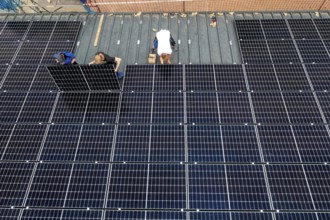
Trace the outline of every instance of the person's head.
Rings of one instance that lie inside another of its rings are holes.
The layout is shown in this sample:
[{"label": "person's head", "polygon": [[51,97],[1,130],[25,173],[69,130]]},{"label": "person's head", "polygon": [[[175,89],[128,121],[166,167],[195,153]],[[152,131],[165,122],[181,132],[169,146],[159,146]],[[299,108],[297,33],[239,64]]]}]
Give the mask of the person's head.
[{"label": "person's head", "polygon": [[55,61],[57,64],[64,64],[65,60],[65,55],[61,53],[57,55]]},{"label": "person's head", "polygon": [[97,54],[99,55],[96,55],[94,59],[95,63],[95,64],[99,64],[103,62],[103,60],[101,56],[102,55]]}]

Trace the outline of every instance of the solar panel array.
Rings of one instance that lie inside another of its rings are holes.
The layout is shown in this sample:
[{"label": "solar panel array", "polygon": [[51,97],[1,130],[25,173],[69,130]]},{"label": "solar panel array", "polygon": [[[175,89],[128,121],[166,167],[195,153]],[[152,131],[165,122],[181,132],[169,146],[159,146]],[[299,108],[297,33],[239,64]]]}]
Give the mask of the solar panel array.
[{"label": "solar panel array", "polygon": [[[1,75],[4,79],[0,89],[0,219],[66,219],[106,220],[125,219],[176,219],[195,220],[216,219],[239,220],[283,220],[294,219],[328,220],[330,216],[330,166],[330,149],[329,110],[330,64],[303,64],[213,65],[127,65],[122,91],[58,91],[54,82],[40,80],[36,83],[35,78],[46,79],[47,69],[41,65],[19,65],[3,63],[0,67]],[[54,31],[49,37],[57,40],[61,35]]]},{"label": "solar panel array", "polygon": [[291,19],[287,20],[281,19],[262,20],[236,20],[235,22],[240,45],[243,63],[318,63],[330,63],[330,19]]}]

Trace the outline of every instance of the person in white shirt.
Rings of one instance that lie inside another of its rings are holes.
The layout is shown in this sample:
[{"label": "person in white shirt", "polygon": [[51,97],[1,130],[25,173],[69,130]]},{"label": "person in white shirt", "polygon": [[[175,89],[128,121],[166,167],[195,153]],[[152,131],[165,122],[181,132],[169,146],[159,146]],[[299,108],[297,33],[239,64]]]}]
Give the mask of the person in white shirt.
[{"label": "person in white shirt", "polygon": [[166,30],[159,30],[161,31],[157,32],[156,37],[158,42],[157,49],[157,54],[159,55],[160,59],[160,63],[163,64],[167,62],[169,64],[171,64],[171,56],[172,52],[171,45],[171,36],[170,31]]}]

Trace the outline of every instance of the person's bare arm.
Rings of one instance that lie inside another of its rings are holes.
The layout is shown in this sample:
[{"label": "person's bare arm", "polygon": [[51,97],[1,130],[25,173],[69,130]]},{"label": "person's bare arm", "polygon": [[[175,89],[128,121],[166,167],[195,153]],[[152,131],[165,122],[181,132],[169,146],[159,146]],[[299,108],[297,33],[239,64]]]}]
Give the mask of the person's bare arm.
[{"label": "person's bare arm", "polygon": [[115,72],[118,72],[118,70],[122,61],[122,59],[117,57],[115,57],[115,59],[116,67]]},{"label": "person's bare arm", "polygon": [[76,59],[74,59],[71,61],[71,65],[72,64],[76,63]]},{"label": "person's bare arm", "polygon": [[89,65],[91,65],[95,63],[95,60],[94,60],[90,62]]}]

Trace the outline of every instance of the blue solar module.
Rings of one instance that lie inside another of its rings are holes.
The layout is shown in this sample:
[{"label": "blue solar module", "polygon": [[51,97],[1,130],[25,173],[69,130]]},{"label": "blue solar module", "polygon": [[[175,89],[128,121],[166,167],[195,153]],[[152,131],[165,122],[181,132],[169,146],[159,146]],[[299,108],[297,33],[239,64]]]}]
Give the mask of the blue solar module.
[{"label": "blue solar module", "polygon": [[147,191],[149,166],[152,165],[142,164],[113,164],[111,170],[111,175],[110,184],[107,201],[107,208],[123,208],[138,209],[142,209],[146,208],[146,198]]},{"label": "blue solar module", "polygon": [[46,207],[63,207],[67,193],[69,183],[73,164],[53,164],[39,163],[35,172],[32,182],[30,190],[29,190],[25,206]]},{"label": "blue solar module", "polygon": [[151,134],[151,140],[149,154],[149,162],[181,162],[185,161],[185,153],[184,130],[184,126],[176,125],[153,125],[151,129],[152,129]]},{"label": "blue solar module", "polygon": [[314,97],[312,93],[283,93],[283,95],[285,102],[286,107],[290,120],[291,123],[323,123],[323,121],[321,115]]},{"label": "blue solar module", "polygon": [[330,61],[329,53],[321,40],[296,40],[298,48],[302,57],[304,63],[329,63]]},{"label": "blue solar module", "polygon": [[289,19],[288,22],[291,30],[295,39],[320,39],[320,37],[314,24],[312,19]]},{"label": "blue solar module", "polygon": [[113,140],[114,126],[112,125],[85,125],[82,127],[82,131],[80,135],[79,143],[75,157],[75,161],[110,161],[111,157],[112,144]]},{"label": "blue solar module", "polygon": [[272,65],[266,65],[262,64],[260,65],[245,65],[245,66],[249,88],[249,89],[255,91],[276,91],[280,90],[276,74]]},{"label": "blue solar module", "polygon": [[265,210],[270,209],[270,204],[266,186],[265,179],[263,171],[262,166],[258,165],[226,165],[226,170],[227,176],[230,206],[232,210]]},{"label": "blue solar module", "polygon": [[174,123],[178,124],[184,122],[184,94],[182,93],[154,93],[153,96],[152,117],[152,123]]},{"label": "blue solar module", "polygon": [[150,135],[151,129],[149,125],[119,125],[117,130],[115,150],[114,154],[113,161],[119,161],[124,162],[122,161],[135,162],[148,162],[149,158],[150,144]]},{"label": "blue solar module", "polygon": [[81,131],[81,125],[74,125],[68,124],[70,125],[50,125],[49,129],[42,151],[41,155],[40,160],[57,161],[72,161],[75,159],[80,135]]},{"label": "blue solar module", "polygon": [[329,150],[330,139],[329,135],[325,126],[306,125],[306,126],[301,125],[299,126],[294,126],[292,127],[295,137],[301,159],[301,161],[306,163],[325,162],[330,162],[330,148]]},{"label": "blue solar module", "polygon": [[330,66],[329,64],[311,65],[307,64],[309,65],[305,65],[310,79],[312,83],[313,87],[315,91],[319,91],[330,90],[330,73],[329,75],[330,70]]},{"label": "blue solar module", "polygon": [[310,86],[302,65],[300,64],[295,64],[291,65],[274,65],[279,84],[282,91],[286,91],[295,90],[297,91],[302,90],[307,90],[305,91],[312,90]]},{"label": "blue solar module", "polygon": [[43,140],[45,133],[46,129],[46,125],[32,125],[26,124],[28,125],[16,125],[13,131],[10,136],[9,142],[5,145],[5,149],[1,158],[3,160],[25,161],[26,160],[36,160],[40,150],[41,144]]},{"label": "blue solar module", "polygon": [[214,91],[215,89],[215,76],[214,69],[213,65],[187,65],[185,66],[186,86],[186,90],[191,91],[207,91],[209,90]]},{"label": "blue solar module", "polygon": [[311,195],[309,191],[307,180],[304,174],[302,165],[270,165],[266,166],[269,183],[270,190],[272,197],[273,204],[275,209],[286,210],[314,210],[313,201]]},{"label": "blue solar module", "polygon": [[225,162],[233,163],[256,162],[261,162],[261,158],[260,153],[258,147],[258,143],[254,126],[222,126],[222,140],[225,157]]},{"label": "blue solar module", "polygon": [[251,94],[253,107],[257,123],[265,124],[269,123],[270,124],[278,124],[289,123],[289,120],[281,93],[253,93]]},{"label": "blue solar module", "polygon": [[[1,175],[1,179],[0,190],[1,194],[0,205],[3,206],[22,206],[23,202],[31,177],[34,165],[33,163],[5,163],[0,163]],[[4,219],[8,218],[1,218],[4,217],[0,215],[0,218]]]},{"label": "blue solar module", "polygon": [[318,98],[318,100],[320,105],[325,118],[328,123],[330,123],[330,95],[329,97],[328,93],[318,93],[316,94]]},{"label": "blue solar module", "polygon": [[147,200],[147,204],[146,208],[151,209],[181,209],[186,208],[186,188],[185,169],[185,165],[169,164],[150,164],[148,169],[149,169],[148,189]]},{"label": "blue solar module", "polygon": [[249,123],[253,123],[252,113],[251,110],[247,93],[218,93],[219,108],[220,118],[221,123],[238,124]]},{"label": "blue solar module", "polygon": [[225,169],[225,165],[189,165],[189,202],[190,200],[189,208],[195,209],[224,210],[229,210],[229,205],[226,180]]},{"label": "blue solar module", "polygon": [[18,122],[30,123],[34,123],[49,122],[51,113],[53,108],[54,108],[54,104],[56,97],[57,94],[53,93],[41,93],[43,94],[35,93],[29,93],[20,112],[18,119]]},{"label": "blue solar module", "polygon": [[188,156],[188,161],[191,162],[216,162],[214,163],[224,162],[223,147],[221,141],[222,137],[221,136],[221,128],[219,125],[211,126],[202,126],[197,125],[193,126],[187,126]]},{"label": "blue solar module", "polygon": [[242,67],[242,65],[214,65],[215,73],[217,88],[218,91],[246,91],[247,89],[244,75]]},{"label": "blue solar module", "polygon": [[287,39],[291,39],[291,35],[287,25],[284,19],[262,19],[261,22],[262,26],[266,39],[270,40],[270,39],[274,40]]},{"label": "blue solar module", "polygon": [[216,94],[214,93],[188,93],[186,94],[187,98],[187,119],[188,123],[220,123],[218,111],[218,107],[217,103],[218,103]]},{"label": "blue solar module", "polygon": [[1,88],[1,90],[6,90],[10,91],[10,90],[14,91],[18,91],[29,90],[31,86],[31,84],[35,76],[38,69],[38,66],[24,65],[15,65],[10,68],[7,76]]},{"label": "blue solar module", "polygon": [[297,163],[301,161],[297,145],[296,145],[292,130],[290,126],[283,125],[281,126],[273,126],[268,125],[264,126],[258,126],[258,132],[261,146],[264,159],[265,162],[284,163]]},{"label": "blue solar module", "polygon": [[126,68],[126,73],[123,84],[123,90],[128,91],[152,91],[153,89],[154,73],[154,68],[156,68],[152,65],[128,65]]},{"label": "blue solar module", "polygon": [[[183,89],[183,65],[155,65],[154,86],[154,91],[182,91]],[[132,72],[132,74],[136,74],[138,73]]]},{"label": "blue solar module", "polygon": [[17,22],[15,21],[8,21],[2,30],[0,34],[0,41],[19,41],[23,40],[26,34],[27,30],[29,30],[30,22],[24,21]]},{"label": "blue solar module", "polygon": [[98,208],[103,207],[104,200],[108,176],[109,164],[74,164],[73,167],[72,172],[70,176],[70,180],[65,199],[65,207],[76,208],[86,208],[93,207]]},{"label": "blue solar module", "polygon": [[292,40],[288,40],[278,41],[268,40],[267,43],[269,50],[273,63],[301,63],[299,56],[294,43]]},{"label": "blue solar module", "polygon": [[259,20],[235,20],[235,24],[237,33],[238,35],[238,39],[242,41],[243,40],[261,40],[265,39],[265,38],[261,24],[261,21]]},{"label": "blue solar module", "polygon": [[0,218],[2,218],[8,220],[17,220],[19,216],[20,212],[20,210],[18,209],[0,209]]},{"label": "blue solar module", "polygon": [[330,208],[329,199],[330,201],[330,191],[329,187],[330,181],[330,166],[324,165],[304,165],[305,171],[309,185],[310,190],[312,195],[316,210],[329,210]]},{"label": "blue solar module", "polygon": [[[150,123],[151,121],[152,96],[152,93],[122,93],[122,98],[120,110],[120,115],[119,122],[122,123]],[[143,105],[140,104],[143,103]]]}]

